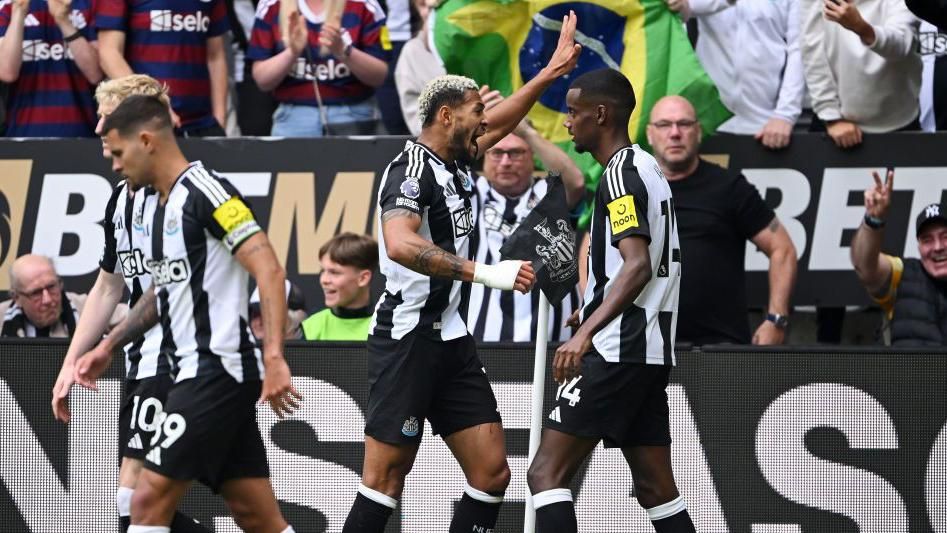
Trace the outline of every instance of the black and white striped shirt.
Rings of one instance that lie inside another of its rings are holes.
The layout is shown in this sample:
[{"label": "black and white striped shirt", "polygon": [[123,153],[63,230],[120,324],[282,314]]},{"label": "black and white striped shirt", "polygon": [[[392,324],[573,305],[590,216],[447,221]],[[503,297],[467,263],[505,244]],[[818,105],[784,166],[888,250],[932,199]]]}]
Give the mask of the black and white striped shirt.
[{"label": "black and white striped shirt", "polygon": [[[157,202],[157,194],[153,189],[147,188],[137,191],[130,191],[127,181],[123,180],[115,187],[106,207],[104,222],[105,244],[100,266],[104,271],[122,275],[130,296],[128,303],[130,309],[151,285],[151,276],[146,264],[145,253],[150,248],[152,220]],[[157,325],[149,329],[141,338],[130,343],[124,347],[126,374],[126,379],[135,380],[170,374],[171,366],[167,354],[162,354],[162,329]]]},{"label": "black and white striped shirt", "polygon": [[[431,150],[422,144],[409,141],[405,149],[386,168],[378,193],[377,224],[381,228],[381,216],[392,209],[405,209],[419,214],[422,219],[418,234],[446,251],[463,258],[470,258],[471,250],[476,249],[478,235],[476,230],[477,208],[472,175],[469,167],[444,162]],[[465,319],[469,302],[470,284],[444,278],[431,277],[406,268],[388,258],[383,231],[379,239],[380,270],[386,277],[386,288],[376,307],[370,328],[371,335],[398,340],[415,329],[432,334],[443,340],[452,340],[468,334]]]},{"label": "black and white striped shirt", "polygon": [[593,345],[606,361],[670,365],[675,363],[674,348],[681,270],[679,239],[670,188],[655,159],[636,145],[620,150],[609,160],[597,189],[590,232],[589,277],[581,319],[588,317],[596,310],[613,287],[613,281],[623,263],[617,243],[624,238],[637,236],[649,242],[652,276],[632,305],[593,336]]},{"label": "black and white striped shirt", "polygon": [[[539,290],[524,294],[513,291],[500,291],[475,283],[471,289],[467,321],[470,331],[475,338],[482,341],[501,341],[528,342],[534,339],[538,320]],[[495,191],[485,177],[481,176],[475,181],[480,203],[479,232],[479,242],[474,259],[483,264],[495,264],[500,261],[500,249],[520,223],[547,193],[547,180],[537,179],[519,198],[511,199]],[[552,305],[549,315],[548,336],[549,341],[564,341],[571,337],[571,329],[563,325],[578,304],[578,289],[576,288],[560,302]]]},{"label": "black and white striped shirt", "polygon": [[170,191],[166,204],[156,206],[153,217],[151,246],[146,255],[157,294],[163,334],[163,351],[173,354],[177,382],[196,377],[206,377],[227,373],[239,382],[260,380],[264,374],[260,351],[255,346],[248,321],[248,274],[232,255],[245,240],[261,230],[236,188],[195,161],[180,176]]}]

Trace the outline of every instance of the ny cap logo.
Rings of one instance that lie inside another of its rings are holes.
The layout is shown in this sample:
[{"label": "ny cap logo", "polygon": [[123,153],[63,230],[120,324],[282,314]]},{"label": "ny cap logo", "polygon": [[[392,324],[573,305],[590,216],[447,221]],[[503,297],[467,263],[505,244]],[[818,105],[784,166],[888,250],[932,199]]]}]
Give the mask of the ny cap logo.
[{"label": "ny cap logo", "polygon": [[928,218],[936,217],[940,216],[939,209],[939,204],[934,204],[927,207],[925,211],[925,217]]}]

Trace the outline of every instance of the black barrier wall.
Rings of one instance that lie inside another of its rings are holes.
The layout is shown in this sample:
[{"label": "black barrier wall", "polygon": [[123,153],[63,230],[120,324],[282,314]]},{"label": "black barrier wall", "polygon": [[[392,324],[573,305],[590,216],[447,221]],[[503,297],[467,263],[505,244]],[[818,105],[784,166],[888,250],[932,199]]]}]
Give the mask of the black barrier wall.
[{"label": "black barrier wall", "polygon": [[[710,349],[681,353],[668,390],[672,422],[672,457],[678,483],[699,531],[706,533],[947,532],[947,352]],[[52,420],[49,395],[65,350],[64,342],[0,342],[0,532],[116,532],[114,497],[117,468],[117,417],[121,385],[119,364],[100,383],[100,393],[77,391],[72,398],[73,421],[68,427]],[[302,409],[289,420],[279,421],[267,408],[259,407],[258,419],[266,442],[275,490],[287,517],[299,532],[339,531],[356,490],[363,448],[362,435],[367,392],[364,348],[350,344],[296,344],[286,349],[296,386],[305,397]],[[513,477],[496,531],[522,531],[532,357],[530,347],[484,345],[480,352],[500,403]],[[594,533],[653,531],[631,492],[632,482],[619,452],[598,447],[573,486],[581,531]],[[446,531],[453,504],[462,496],[463,478],[445,446],[426,429],[419,457],[388,531],[419,533]],[[182,509],[219,533],[237,531],[220,500],[198,485],[189,492]],[[556,390],[548,383],[546,405]]]},{"label": "black barrier wall", "polygon": [[[849,243],[864,214],[863,191],[872,183],[871,170],[896,169],[895,188],[883,248],[890,254],[917,256],[913,219],[922,206],[947,199],[947,165],[943,156],[947,134],[900,133],[868,136],[858,149],[840,151],[822,134],[795,134],[788,149],[771,152],[750,137],[718,136],[706,139],[703,154],[742,172],[757,186],[782,221],[800,253],[799,272],[792,302],[797,305],[857,305],[869,303],[849,263]],[[227,176],[244,193],[270,237],[279,258],[304,290],[311,309],[321,308],[322,297],[317,278],[319,267],[317,249],[339,231],[374,232],[374,194],[386,164],[404,147],[405,138],[345,139],[347,138],[267,140],[261,139],[183,140],[185,153]],[[5,272],[14,258],[30,251],[53,257],[70,290],[85,292],[93,283],[104,239],[99,225],[114,177],[97,140],[66,140],[0,141],[0,272]],[[748,243],[746,254],[748,297],[754,307],[767,305],[766,257]],[[7,290],[7,277],[0,274],[0,291]],[[687,271],[687,250],[683,250],[684,276]]]}]

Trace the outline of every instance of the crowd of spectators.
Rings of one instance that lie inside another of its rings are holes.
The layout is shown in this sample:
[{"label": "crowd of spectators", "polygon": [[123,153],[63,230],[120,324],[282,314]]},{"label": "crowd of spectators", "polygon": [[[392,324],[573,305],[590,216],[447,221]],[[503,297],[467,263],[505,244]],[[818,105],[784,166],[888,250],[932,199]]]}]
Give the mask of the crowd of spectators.
[{"label": "crowd of spectators", "polygon": [[[150,75],[168,86],[179,134],[190,136],[267,135],[298,137],[361,134],[417,134],[416,98],[423,83],[444,71],[428,35],[428,19],[438,0],[328,0],[299,0],[291,12],[277,0],[158,0],[146,4],[119,0],[3,0],[0,4],[0,82],[6,84],[5,135],[19,137],[94,136],[95,108],[91,93],[99,81],[135,73]],[[947,128],[947,61],[944,54],[943,7],[935,0],[912,0],[910,8],[930,20],[924,25],[903,0],[667,0],[667,6],[696,27],[695,52],[734,116],[719,128],[720,132],[755,136],[766,147],[777,149],[788,145],[793,130],[826,131],[840,148],[859,145],[863,133]]]},{"label": "crowd of spectators", "polygon": [[[434,0],[298,0],[294,11],[278,0],[159,0],[146,4],[117,0],[0,0],[0,82],[4,83],[5,136],[18,137],[95,136],[97,108],[92,96],[99,83],[133,74],[149,75],[167,87],[175,125],[181,136],[266,135],[294,137],[365,134],[418,134],[417,98],[427,81],[445,72],[428,34]],[[865,133],[947,129],[947,6],[937,0],[665,0],[695,32],[694,51],[734,116],[718,127],[721,135],[752,135],[767,149],[778,150],[790,144],[795,131],[824,131],[841,150],[859,145]],[[703,133],[692,103],[678,96],[657,101],[648,118],[647,139],[673,191],[686,263],[718,265],[716,269],[690,269],[682,287],[678,338],[685,342],[778,344],[785,340],[798,255],[786,231],[747,178],[698,157]],[[936,201],[917,217],[921,261],[897,259],[880,253],[880,238],[891,191],[876,176],[877,186],[866,193],[866,219],[853,240],[852,259],[859,278],[887,314],[893,341],[903,343],[907,327],[898,325],[898,297],[927,280],[934,296],[904,309],[942,309],[947,220]],[[525,124],[484,156],[483,176],[477,185],[484,207],[480,221],[484,253],[498,261],[498,248],[546,190],[534,176],[533,162],[563,175],[571,206],[579,203],[584,191],[581,174],[566,154]],[[307,318],[303,291],[287,281],[289,338],[352,340],[364,338],[370,319],[370,289],[378,261],[376,244],[368,237],[343,233],[319,249],[325,308]],[[24,255],[11,269],[11,301],[1,304],[2,336],[66,336],[81,309],[81,298],[65,293],[49,259]],[[529,296],[480,294],[467,319],[480,340],[525,340],[535,300]],[[769,303],[759,324],[748,326],[743,260],[747,240],[769,257]],[[578,305],[578,292],[553,313],[557,319]],[[481,92],[488,109],[503,97],[483,85]],[[259,305],[252,300],[249,315],[254,333],[259,329]],[[549,337],[563,341],[569,330],[552,325]],[[940,316],[940,343],[947,336]]]}]

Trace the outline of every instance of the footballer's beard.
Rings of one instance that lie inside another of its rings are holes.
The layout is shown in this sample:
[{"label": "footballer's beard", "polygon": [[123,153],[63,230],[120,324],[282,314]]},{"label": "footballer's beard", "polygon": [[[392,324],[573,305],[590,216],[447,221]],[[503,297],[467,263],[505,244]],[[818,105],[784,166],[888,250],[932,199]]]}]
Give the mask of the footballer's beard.
[{"label": "footballer's beard", "polygon": [[459,164],[470,165],[474,164],[479,154],[479,147],[476,140],[479,136],[475,131],[458,129],[452,133],[449,145],[452,159]]}]

